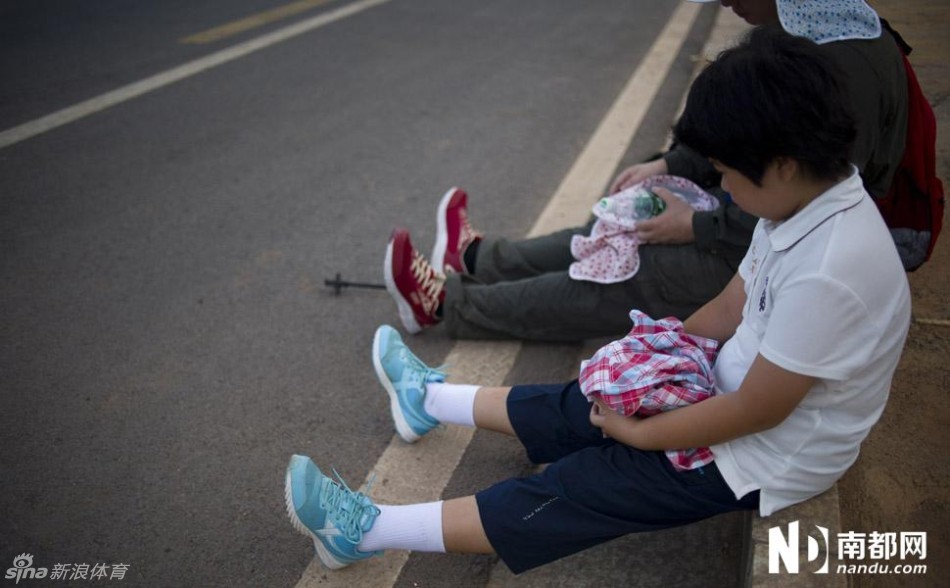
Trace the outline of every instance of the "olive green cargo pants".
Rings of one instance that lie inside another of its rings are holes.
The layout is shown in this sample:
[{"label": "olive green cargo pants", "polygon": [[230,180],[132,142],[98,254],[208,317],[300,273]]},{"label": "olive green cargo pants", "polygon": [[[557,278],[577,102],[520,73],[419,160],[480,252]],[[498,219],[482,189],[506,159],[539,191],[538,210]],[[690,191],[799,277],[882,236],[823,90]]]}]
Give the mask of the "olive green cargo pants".
[{"label": "olive green cargo pants", "polygon": [[695,245],[644,245],[639,248],[640,268],[634,277],[624,282],[608,285],[570,279],[567,269],[574,260],[570,251],[571,238],[576,234],[589,235],[591,224],[521,241],[484,239],[479,247],[474,275],[450,275],[446,281],[443,317],[449,336],[460,339],[519,339],[559,342],[569,342],[601,337],[621,337],[630,331],[629,310],[636,308],[655,318],[674,316],[684,319],[720,292],[733,276],[745,252],[737,249],[721,252],[704,250]]}]

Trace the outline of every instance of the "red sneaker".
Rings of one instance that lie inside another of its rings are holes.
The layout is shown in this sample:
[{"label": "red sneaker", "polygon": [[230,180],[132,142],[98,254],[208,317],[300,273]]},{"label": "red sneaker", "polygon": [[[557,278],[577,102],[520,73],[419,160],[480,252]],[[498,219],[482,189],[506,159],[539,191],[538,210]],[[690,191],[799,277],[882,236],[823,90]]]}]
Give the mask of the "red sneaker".
[{"label": "red sneaker", "polygon": [[452,272],[464,274],[469,273],[464,263],[463,255],[468,246],[474,242],[481,239],[482,235],[474,230],[470,224],[467,212],[467,194],[459,188],[452,188],[445,193],[439,205],[437,215],[437,237],[431,258],[433,267],[447,274]]},{"label": "red sneaker", "polygon": [[414,334],[419,332],[425,327],[437,324],[440,320],[435,313],[444,298],[443,287],[445,276],[435,270],[418,250],[413,247],[408,232],[404,229],[395,229],[387,246],[384,269],[387,289],[396,302],[400,318],[407,331]]}]

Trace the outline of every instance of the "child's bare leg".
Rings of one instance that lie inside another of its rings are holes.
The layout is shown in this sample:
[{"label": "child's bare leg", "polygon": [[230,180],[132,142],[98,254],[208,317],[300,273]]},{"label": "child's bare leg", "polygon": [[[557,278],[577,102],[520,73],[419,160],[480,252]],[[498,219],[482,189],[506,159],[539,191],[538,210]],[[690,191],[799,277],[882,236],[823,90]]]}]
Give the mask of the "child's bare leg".
[{"label": "child's bare leg", "polygon": [[442,518],[444,547],[447,552],[464,553],[493,553],[494,551],[490,544],[482,524],[475,496],[467,496],[445,501],[442,506]]},{"label": "child's bare leg", "polygon": [[479,428],[514,436],[515,432],[508,416],[507,400],[511,387],[480,387],[476,395],[473,409],[475,425]]}]

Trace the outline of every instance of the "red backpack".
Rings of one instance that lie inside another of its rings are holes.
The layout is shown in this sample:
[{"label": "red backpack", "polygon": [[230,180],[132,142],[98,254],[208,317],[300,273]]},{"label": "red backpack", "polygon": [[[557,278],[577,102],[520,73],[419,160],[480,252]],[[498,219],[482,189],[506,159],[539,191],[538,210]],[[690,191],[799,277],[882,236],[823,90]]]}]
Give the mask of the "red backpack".
[{"label": "red backpack", "polygon": [[936,131],[936,120],[931,106],[922,92],[915,73],[907,57],[912,49],[882,18],[882,24],[891,32],[901,49],[907,76],[908,92],[908,120],[905,150],[891,186],[884,197],[875,201],[894,238],[906,270],[913,271],[930,258],[941,230],[945,205],[943,186],[936,174],[935,155]]}]

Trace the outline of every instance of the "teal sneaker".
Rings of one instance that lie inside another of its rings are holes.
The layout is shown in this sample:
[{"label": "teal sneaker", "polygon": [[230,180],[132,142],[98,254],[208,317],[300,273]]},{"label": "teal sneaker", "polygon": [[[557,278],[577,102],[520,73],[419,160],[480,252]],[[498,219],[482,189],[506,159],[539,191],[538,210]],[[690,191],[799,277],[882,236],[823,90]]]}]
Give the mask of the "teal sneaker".
[{"label": "teal sneaker", "polygon": [[295,528],[304,535],[311,537],[321,562],[328,568],[339,569],[357,561],[377,555],[382,552],[363,552],[356,550],[364,532],[369,531],[380,511],[364,493],[351,491],[338,475],[335,481],[324,475],[307,456],[293,455],[287,468],[285,483],[285,499],[288,514]]},{"label": "teal sneaker", "polygon": [[380,382],[389,394],[391,410],[397,432],[404,441],[413,443],[438,425],[439,421],[427,414],[423,406],[426,384],[430,382],[444,382],[445,374],[440,370],[429,368],[406,347],[397,331],[388,325],[378,327],[374,337],[373,350],[373,361],[376,373]]}]

